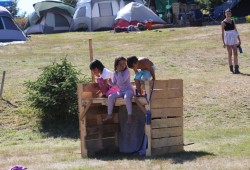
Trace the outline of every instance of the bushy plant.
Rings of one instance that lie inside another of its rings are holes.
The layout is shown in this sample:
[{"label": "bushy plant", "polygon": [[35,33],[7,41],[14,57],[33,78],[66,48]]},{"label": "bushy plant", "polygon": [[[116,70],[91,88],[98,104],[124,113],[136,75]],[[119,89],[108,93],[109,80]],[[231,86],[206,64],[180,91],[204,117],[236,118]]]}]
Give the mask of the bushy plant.
[{"label": "bushy plant", "polygon": [[28,95],[27,96],[28,101],[30,101],[32,106],[36,108],[41,109],[42,113],[42,117],[47,120],[66,120],[73,116],[77,114],[77,95],[76,93],[77,89],[76,85],[79,80],[78,76],[79,76],[80,72],[75,69],[66,59],[60,60],[63,62],[59,63],[53,62],[52,64],[44,68],[42,73],[36,81],[31,81],[25,82],[27,89],[26,91]]}]

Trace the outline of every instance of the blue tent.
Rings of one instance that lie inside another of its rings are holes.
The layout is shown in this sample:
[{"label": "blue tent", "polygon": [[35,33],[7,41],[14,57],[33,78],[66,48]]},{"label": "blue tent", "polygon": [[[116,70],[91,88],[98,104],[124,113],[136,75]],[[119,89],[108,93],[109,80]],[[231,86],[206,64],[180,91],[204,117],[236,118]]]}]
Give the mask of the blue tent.
[{"label": "blue tent", "polygon": [[0,6],[7,7],[9,7],[13,5],[13,1],[11,0],[0,0]]},{"label": "blue tent", "polygon": [[217,18],[221,17],[226,9],[231,9],[235,7],[240,1],[243,1],[241,0],[229,0],[220,5],[214,8],[214,17]]}]

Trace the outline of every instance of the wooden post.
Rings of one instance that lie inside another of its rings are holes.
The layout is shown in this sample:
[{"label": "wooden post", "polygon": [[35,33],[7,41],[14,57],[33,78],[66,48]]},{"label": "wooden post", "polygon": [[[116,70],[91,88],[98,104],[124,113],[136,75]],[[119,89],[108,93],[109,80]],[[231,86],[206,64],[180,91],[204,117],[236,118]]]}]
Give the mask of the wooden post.
[{"label": "wooden post", "polygon": [[[151,123],[149,124],[145,123],[145,134],[147,135],[148,141],[148,147],[146,151],[146,156],[151,156]],[[150,97],[150,86],[149,81],[145,81],[145,90],[147,95],[148,101]],[[148,110],[152,109],[150,107],[150,102],[146,105],[146,109]],[[146,117],[147,119],[147,114]]]},{"label": "wooden post", "polygon": [[0,98],[2,98],[2,96],[4,84],[6,71],[3,71],[3,75],[2,80],[0,92]]},{"label": "wooden post", "polygon": [[[92,43],[92,39],[89,39],[89,48],[90,62],[94,61],[93,60],[93,50]],[[95,82],[95,78],[92,72],[91,71],[92,81],[93,82]]]}]

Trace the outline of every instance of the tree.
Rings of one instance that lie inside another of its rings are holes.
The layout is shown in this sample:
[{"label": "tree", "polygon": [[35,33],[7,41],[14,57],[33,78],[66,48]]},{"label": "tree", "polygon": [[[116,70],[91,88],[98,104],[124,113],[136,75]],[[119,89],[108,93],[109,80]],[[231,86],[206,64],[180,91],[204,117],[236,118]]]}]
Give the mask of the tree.
[{"label": "tree", "polygon": [[18,0],[13,0],[12,6],[8,7],[7,8],[13,17],[17,16],[18,12],[19,12],[19,8],[17,6]]},{"label": "tree", "polygon": [[195,1],[199,2],[200,5],[202,9],[208,9],[208,10],[212,9],[217,6],[222,4],[223,3],[227,1],[228,0],[197,0]]},{"label": "tree", "polygon": [[78,0],[60,0],[66,4],[70,5],[74,7],[76,7],[77,1]]}]

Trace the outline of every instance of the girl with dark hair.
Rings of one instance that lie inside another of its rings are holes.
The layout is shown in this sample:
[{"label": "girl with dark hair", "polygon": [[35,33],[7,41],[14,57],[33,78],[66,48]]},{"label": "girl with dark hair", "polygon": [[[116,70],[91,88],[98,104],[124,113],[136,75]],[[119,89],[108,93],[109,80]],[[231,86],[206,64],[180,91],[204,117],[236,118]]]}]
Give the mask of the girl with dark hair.
[{"label": "girl with dark hair", "polygon": [[101,91],[103,95],[103,97],[107,97],[111,94],[116,92],[120,90],[115,86],[111,87],[108,83],[108,82],[113,80],[113,72],[112,72],[106,68],[104,66],[99,60],[95,60],[91,62],[89,67],[91,71],[97,78],[97,82],[100,89],[100,93]]},{"label": "girl with dark hair", "polygon": [[128,112],[128,116],[127,123],[131,123],[132,121],[131,117],[132,115],[132,98],[134,94],[133,88],[130,81],[130,72],[128,68],[127,67],[127,60],[123,57],[120,56],[115,59],[114,66],[115,71],[113,81],[114,82],[110,84],[113,86],[115,85],[120,89],[119,91],[108,96],[108,113],[106,117],[102,120],[105,121],[112,118],[112,114],[116,98],[118,98],[123,97],[125,101],[127,110]]},{"label": "girl with dark hair", "polygon": [[[228,53],[228,59],[229,67],[231,72],[236,74],[240,74],[238,62],[238,58],[237,45],[239,46],[241,45],[241,41],[237,30],[235,22],[231,19],[232,14],[230,9],[225,10],[225,14],[226,18],[221,22],[222,30],[222,37],[223,45],[224,49],[226,46]],[[234,68],[233,67],[232,58],[232,54],[234,57]],[[235,68],[235,70],[233,69]]]}]

